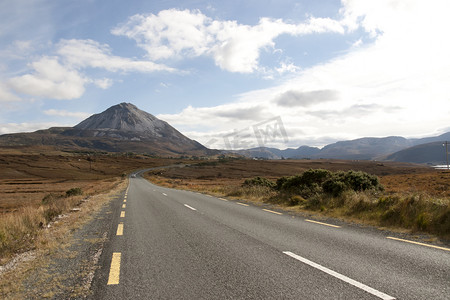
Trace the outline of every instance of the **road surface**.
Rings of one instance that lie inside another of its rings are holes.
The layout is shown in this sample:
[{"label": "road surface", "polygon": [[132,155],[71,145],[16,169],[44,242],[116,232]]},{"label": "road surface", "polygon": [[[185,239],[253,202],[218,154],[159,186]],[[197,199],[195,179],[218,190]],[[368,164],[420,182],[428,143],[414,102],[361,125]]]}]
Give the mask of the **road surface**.
[{"label": "road surface", "polygon": [[191,192],[157,187],[138,175],[131,177],[128,189],[118,201],[110,236],[100,260],[101,267],[97,272],[93,282],[93,299],[450,299],[450,249],[411,243],[407,240],[381,231],[342,224],[321,223],[285,212],[271,210],[240,201],[232,201]]}]

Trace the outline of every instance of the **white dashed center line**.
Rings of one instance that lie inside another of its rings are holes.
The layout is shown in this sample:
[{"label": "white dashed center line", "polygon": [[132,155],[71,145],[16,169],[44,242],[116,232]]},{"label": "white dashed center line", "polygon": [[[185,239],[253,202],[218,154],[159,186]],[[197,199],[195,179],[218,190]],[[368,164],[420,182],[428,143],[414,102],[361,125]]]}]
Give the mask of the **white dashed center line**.
[{"label": "white dashed center line", "polygon": [[186,204],[184,204],[184,206],[194,211],[198,210]]}]

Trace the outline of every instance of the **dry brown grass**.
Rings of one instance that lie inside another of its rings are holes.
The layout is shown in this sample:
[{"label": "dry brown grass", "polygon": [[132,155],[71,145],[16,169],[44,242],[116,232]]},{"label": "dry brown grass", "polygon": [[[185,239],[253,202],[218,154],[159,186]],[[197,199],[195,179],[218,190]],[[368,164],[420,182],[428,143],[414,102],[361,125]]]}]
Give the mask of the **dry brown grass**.
[{"label": "dry brown grass", "polygon": [[[95,155],[95,156],[80,155],[60,152],[56,153],[17,153],[16,149],[14,153],[0,153],[0,214],[7,213],[17,210],[21,207],[33,206],[38,207],[43,197],[50,193],[60,194],[73,187],[80,187],[87,194],[94,194],[101,191],[103,185],[109,185],[114,178],[137,169],[173,164],[175,160],[163,159],[153,159],[145,157],[128,158],[123,156]],[[90,163],[87,158],[92,159]]]},{"label": "dry brown grass", "polygon": [[[24,206],[14,212],[3,214],[0,220],[0,264],[3,264],[11,258],[15,254],[31,250],[44,248],[49,244],[49,240],[46,238],[45,231],[54,221],[66,216],[75,208],[80,206],[86,202],[90,201],[90,196],[87,197],[82,195],[66,197],[57,195],[46,199],[50,199],[38,206]],[[122,179],[116,179],[107,183],[103,183],[98,187],[99,191],[102,187],[102,192],[113,190],[121,183]]]},{"label": "dry brown grass", "polygon": [[[34,239],[35,250],[24,253],[32,259],[13,265],[12,269],[6,271],[1,274],[0,287],[0,299],[21,299],[52,298],[55,291],[71,289],[73,288],[69,286],[61,286],[66,277],[75,276],[72,274],[64,274],[56,276],[45,271],[56,255],[62,255],[69,257],[76,254],[66,250],[72,243],[71,236],[73,232],[91,219],[105,204],[114,199],[115,196],[126,188],[128,180],[124,180],[118,179],[112,188],[99,194],[90,197],[88,201],[84,201],[79,207],[80,211],[72,211],[65,213],[63,217],[52,223],[51,228],[44,228],[38,231]],[[28,290],[24,281],[28,280],[29,274],[39,274],[36,285],[46,293],[38,294],[33,294],[33,290]],[[80,295],[86,295],[86,287],[75,287],[78,289],[82,288],[82,291],[73,290],[73,293],[79,293],[73,297],[78,299]],[[31,214],[35,215],[35,211],[30,208]],[[85,269],[86,272],[91,269]]]},{"label": "dry brown grass", "polygon": [[385,187],[387,192],[400,193],[425,193],[429,195],[437,197],[450,198],[450,172],[441,170],[430,170],[429,172],[417,174],[394,174],[381,177],[381,182]]}]

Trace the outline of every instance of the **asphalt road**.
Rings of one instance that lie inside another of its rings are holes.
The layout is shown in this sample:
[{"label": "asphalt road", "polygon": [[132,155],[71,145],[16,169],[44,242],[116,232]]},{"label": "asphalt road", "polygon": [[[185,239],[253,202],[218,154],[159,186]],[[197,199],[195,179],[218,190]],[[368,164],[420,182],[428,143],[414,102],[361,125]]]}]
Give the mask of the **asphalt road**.
[{"label": "asphalt road", "polygon": [[100,261],[101,267],[96,273],[93,283],[93,299],[450,299],[450,249],[430,247],[389,238],[394,236],[385,232],[340,224],[336,227],[315,223],[302,217],[269,210],[240,201],[229,201],[196,193],[158,187],[137,176],[130,179],[130,186],[118,203],[110,233],[110,239],[104,249]]}]

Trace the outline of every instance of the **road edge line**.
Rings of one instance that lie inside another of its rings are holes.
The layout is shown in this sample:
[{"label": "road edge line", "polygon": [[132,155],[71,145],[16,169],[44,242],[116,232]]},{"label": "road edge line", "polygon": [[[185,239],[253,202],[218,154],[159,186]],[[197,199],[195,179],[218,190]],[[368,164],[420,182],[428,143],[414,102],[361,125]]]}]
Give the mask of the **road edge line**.
[{"label": "road edge line", "polygon": [[306,222],[314,223],[322,225],[331,227],[336,228],[341,228],[341,226],[335,225],[330,224],[317,221],[308,219],[305,219]]},{"label": "road edge line", "polygon": [[267,209],[261,209],[264,211],[275,214],[280,215],[284,215],[282,213]]},{"label": "road edge line", "polygon": [[107,285],[115,285],[119,284],[120,278],[120,271],[121,257],[121,253],[119,252],[114,252],[112,256],[111,264],[110,269]]},{"label": "road edge line", "polygon": [[450,249],[448,248],[438,246],[422,243],[409,240],[402,239],[393,237],[385,237],[388,239],[405,242],[408,243],[424,246],[428,247],[442,250],[446,251],[450,251]]}]

